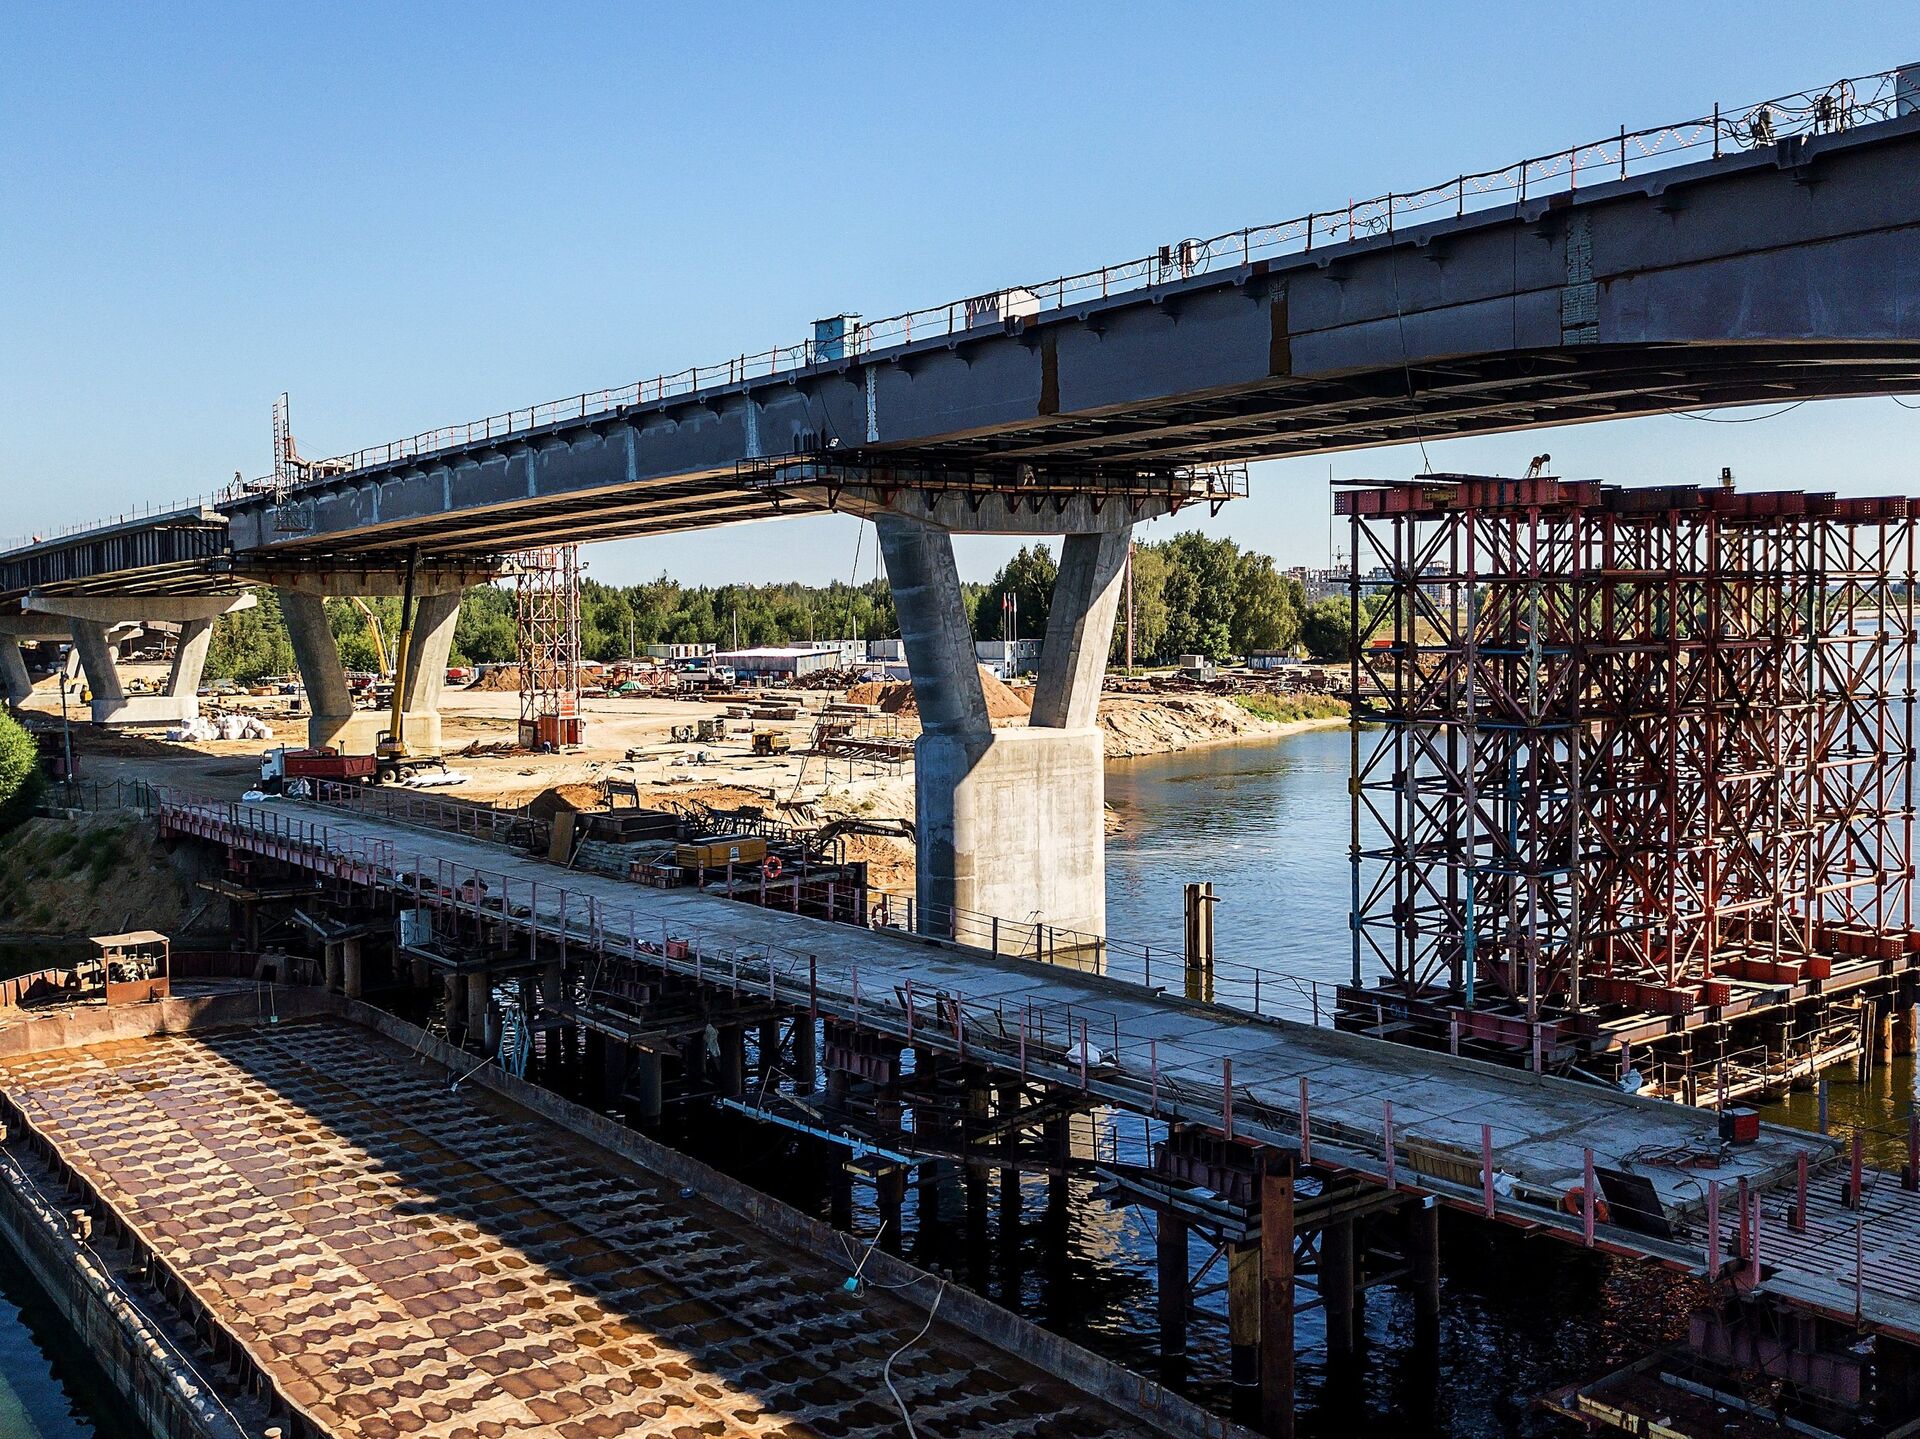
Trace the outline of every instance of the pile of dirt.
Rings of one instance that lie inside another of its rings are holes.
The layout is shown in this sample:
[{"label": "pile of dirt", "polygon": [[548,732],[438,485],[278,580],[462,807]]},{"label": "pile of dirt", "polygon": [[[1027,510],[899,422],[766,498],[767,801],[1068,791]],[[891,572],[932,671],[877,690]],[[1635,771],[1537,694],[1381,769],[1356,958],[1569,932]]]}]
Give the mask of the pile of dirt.
[{"label": "pile of dirt", "polygon": [[[875,682],[856,684],[848,693],[848,703],[877,706],[882,712],[897,715],[917,715],[917,705],[910,682]],[[978,669],[989,716],[993,720],[1024,720],[1030,715],[1031,701],[1027,695],[1008,686],[985,666]]]},{"label": "pile of dirt", "polygon": [[501,665],[489,669],[482,673],[468,688],[477,691],[505,691],[518,692],[521,687],[520,671],[518,665]]},{"label": "pile of dirt", "polygon": [[544,790],[527,803],[526,808],[534,818],[550,820],[562,810],[576,811],[590,811],[602,808],[605,802],[605,791],[601,785],[594,783],[564,783],[553,785]]},{"label": "pile of dirt", "polygon": [[36,817],[0,838],[0,932],[75,935],[118,933],[137,928],[179,933],[191,917],[190,890],[169,863],[152,824],[131,810],[99,812],[74,819]]}]

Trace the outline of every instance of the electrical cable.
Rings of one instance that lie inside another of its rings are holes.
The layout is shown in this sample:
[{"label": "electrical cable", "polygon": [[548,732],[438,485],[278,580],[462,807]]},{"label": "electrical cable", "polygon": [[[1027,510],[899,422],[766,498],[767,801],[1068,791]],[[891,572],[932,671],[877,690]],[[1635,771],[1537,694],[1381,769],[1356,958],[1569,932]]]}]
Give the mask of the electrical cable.
[{"label": "electrical cable", "polygon": [[1897,395],[1890,394],[1888,398],[1892,399],[1894,403],[1904,409],[1915,410],[1920,410],[1920,404],[1910,404],[1903,400]]},{"label": "electrical cable", "polygon": [[[1391,269],[1398,336],[1402,352],[1403,373],[1408,401],[1416,402],[1415,390],[1410,365],[1410,358],[1405,329],[1399,282],[1400,256],[1396,249]],[[1423,470],[1430,473],[1432,469],[1423,434],[1416,422],[1414,437],[1422,455]]]},{"label": "electrical cable", "polygon": [[1677,411],[1671,412],[1677,417],[1710,423],[1731,424],[1747,424],[1779,417],[1821,396],[1816,395],[1807,397],[1787,404],[1778,409],[1765,414],[1725,418],[1701,412]]},{"label": "electrical cable", "polygon": [[929,1308],[926,1322],[919,1333],[904,1343],[890,1355],[883,1366],[882,1376],[886,1386],[900,1409],[909,1439],[919,1439],[905,1402],[893,1382],[890,1371],[894,1361],[909,1349],[920,1342],[930,1330],[942,1300],[947,1281],[941,1278],[933,1301]]}]

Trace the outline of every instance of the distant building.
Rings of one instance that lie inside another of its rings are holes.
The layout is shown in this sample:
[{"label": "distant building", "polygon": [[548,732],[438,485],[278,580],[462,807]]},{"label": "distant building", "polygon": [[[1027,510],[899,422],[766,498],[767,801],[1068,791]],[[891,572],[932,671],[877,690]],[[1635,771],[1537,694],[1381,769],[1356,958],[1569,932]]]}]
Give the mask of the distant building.
[{"label": "distant building", "polygon": [[904,641],[898,638],[867,640],[865,659],[873,663],[896,663],[905,661]]},{"label": "distant building", "polygon": [[660,643],[650,643],[643,648],[643,653],[650,658],[665,660],[699,659],[712,655],[717,647],[711,643],[680,644]]},{"label": "distant building", "polygon": [[1301,660],[1297,650],[1258,650],[1250,653],[1247,660],[1248,667],[1255,670],[1271,670],[1292,667],[1300,664]]},{"label": "distant building", "polygon": [[1306,602],[1312,604],[1322,599],[1347,594],[1349,578],[1347,569],[1294,567],[1286,571],[1287,577],[1298,581],[1302,586]]},{"label": "distant building", "polygon": [[836,647],[774,647],[768,646],[721,652],[712,655],[714,663],[731,668],[740,679],[800,678],[822,671],[841,667],[841,651]]},{"label": "distant building", "polygon": [[1013,640],[989,640],[975,641],[976,661],[991,669],[1002,679],[1010,679],[1037,669],[1041,654],[1042,640],[1036,638]]}]

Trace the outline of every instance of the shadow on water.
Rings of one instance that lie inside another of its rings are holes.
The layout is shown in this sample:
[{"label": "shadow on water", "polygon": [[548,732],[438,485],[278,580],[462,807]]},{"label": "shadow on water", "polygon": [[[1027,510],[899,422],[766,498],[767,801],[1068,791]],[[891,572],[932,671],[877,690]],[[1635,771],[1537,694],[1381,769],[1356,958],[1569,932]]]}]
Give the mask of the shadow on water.
[{"label": "shadow on water", "polygon": [[0,1247],[0,1435],[8,1439],[134,1439],[144,1431],[103,1372],[90,1360],[80,1339],[51,1306],[30,1275]]}]

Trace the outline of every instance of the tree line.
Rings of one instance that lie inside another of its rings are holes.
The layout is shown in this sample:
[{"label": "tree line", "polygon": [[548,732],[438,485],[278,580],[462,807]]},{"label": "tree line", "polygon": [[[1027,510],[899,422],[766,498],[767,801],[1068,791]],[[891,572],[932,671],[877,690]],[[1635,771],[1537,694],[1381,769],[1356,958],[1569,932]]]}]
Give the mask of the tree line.
[{"label": "tree line", "polygon": [[[1135,663],[1166,664],[1193,653],[1218,661],[1257,651],[1305,647],[1314,658],[1344,658],[1348,625],[1344,597],[1308,605],[1299,582],[1279,571],[1271,556],[1242,548],[1233,541],[1189,532],[1135,546],[1131,580]],[[605,662],[642,654],[650,643],[713,644],[723,648],[898,637],[899,629],[890,588],[882,577],[864,583],[684,585],[665,575],[651,581],[622,587],[584,578],[580,601],[583,656]],[[979,639],[1036,638],[1044,634],[1058,565],[1049,545],[1024,546],[987,584],[964,584],[962,598]],[[220,618],[207,661],[208,677],[247,681],[294,671],[294,659],[275,594],[263,588],[255,607]],[[517,657],[514,599],[510,589],[499,585],[473,589],[463,595],[452,653],[455,664],[510,663]],[[373,625],[352,601],[328,600],[326,612],[346,667],[369,672],[380,668]],[[386,597],[367,600],[385,645],[392,646],[399,628],[399,600]],[[1116,622],[1111,658],[1125,659],[1125,599]],[[1001,601],[1010,594],[1018,598],[1018,633],[1011,630]]]}]

